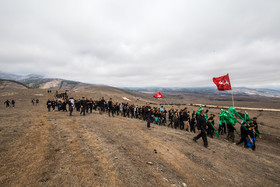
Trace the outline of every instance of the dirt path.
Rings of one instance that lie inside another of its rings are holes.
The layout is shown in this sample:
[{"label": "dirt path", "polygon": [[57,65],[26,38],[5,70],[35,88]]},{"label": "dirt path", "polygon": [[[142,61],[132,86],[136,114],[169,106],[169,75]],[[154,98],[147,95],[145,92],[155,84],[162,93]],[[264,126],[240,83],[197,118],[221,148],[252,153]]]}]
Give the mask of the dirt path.
[{"label": "dirt path", "polygon": [[210,149],[203,148],[201,139],[196,143],[191,140],[196,134],[154,125],[152,129],[148,130],[145,123],[140,120],[117,117],[109,117],[105,114],[100,115],[95,112],[81,117],[76,111],[71,118],[68,113],[58,112],[46,112],[44,107],[30,107],[29,110],[17,109],[7,110],[1,107],[0,146],[0,186],[13,186],[17,185],[26,186],[147,186],[270,186],[276,186],[280,184],[280,153],[277,144],[269,144],[267,140],[262,140],[258,143],[256,152],[234,145],[223,140],[209,139]]}]

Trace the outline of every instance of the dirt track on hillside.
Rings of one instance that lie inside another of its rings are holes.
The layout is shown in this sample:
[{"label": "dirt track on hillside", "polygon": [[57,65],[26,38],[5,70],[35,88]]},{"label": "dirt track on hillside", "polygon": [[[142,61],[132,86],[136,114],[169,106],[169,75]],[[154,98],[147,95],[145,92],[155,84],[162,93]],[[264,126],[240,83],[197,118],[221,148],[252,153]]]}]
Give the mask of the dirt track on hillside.
[{"label": "dirt track on hillside", "polygon": [[58,112],[47,112],[44,103],[38,106],[29,105],[24,109],[19,107],[6,109],[2,106],[0,110],[1,121],[0,126],[0,186],[7,186],[19,185],[24,186],[144,186],[269,186],[276,186],[280,184],[280,161],[279,136],[272,140],[266,135],[257,142],[257,150],[254,152],[224,141],[224,137],[209,139],[209,149],[204,148],[200,139],[197,144],[191,140],[195,134],[184,131],[153,125],[151,130],[147,130],[145,122],[137,119],[131,119],[120,117],[109,117],[105,114],[101,115],[96,112],[81,117],[76,111],[71,118],[68,113]]}]

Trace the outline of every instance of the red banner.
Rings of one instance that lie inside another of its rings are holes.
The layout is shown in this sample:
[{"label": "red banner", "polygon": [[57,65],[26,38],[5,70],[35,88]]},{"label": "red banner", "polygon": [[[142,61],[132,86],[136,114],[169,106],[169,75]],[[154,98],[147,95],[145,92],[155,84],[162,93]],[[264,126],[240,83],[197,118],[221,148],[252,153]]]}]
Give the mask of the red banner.
[{"label": "red banner", "polygon": [[152,97],[156,98],[164,98],[160,92],[159,92]]},{"label": "red banner", "polygon": [[227,75],[219,77],[215,77],[214,76],[213,81],[216,85],[218,90],[222,91],[227,90],[231,90],[231,85],[228,73]]}]

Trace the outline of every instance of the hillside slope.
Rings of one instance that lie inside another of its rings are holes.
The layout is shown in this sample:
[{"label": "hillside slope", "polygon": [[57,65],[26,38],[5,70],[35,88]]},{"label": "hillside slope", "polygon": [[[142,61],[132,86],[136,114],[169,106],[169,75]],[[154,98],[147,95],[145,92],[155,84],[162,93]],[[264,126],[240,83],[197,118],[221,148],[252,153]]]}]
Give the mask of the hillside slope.
[{"label": "hillside slope", "polygon": [[[280,174],[280,153],[279,146],[280,140],[279,135],[280,131],[279,124],[275,122],[280,120],[280,114],[271,112],[257,112],[252,115],[260,117],[260,128],[263,137],[257,143],[256,151],[249,150],[225,141],[225,137],[209,139],[209,149],[204,148],[200,139],[197,144],[191,140],[196,134],[163,126],[152,125],[152,130],[148,130],[144,121],[120,117],[110,117],[106,114],[101,115],[96,112],[81,117],[77,111],[71,118],[66,112],[47,112],[45,102],[50,95],[45,93],[46,90],[30,89],[21,92],[14,96],[16,100],[16,108],[5,109],[3,105],[0,106],[0,174],[0,185],[5,186],[21,185],[26,186],[56,186],[60,185],[67,186],[193,186],[275,186],[280,185],[279,172]],[[39,96],[41,103],[37,106],[32,106],[29,98],[33,96]],[[74,91],[70,93],[77,96],[91,94],[96,90],[87,91]],[[1,101],[10,97],[8,96],[1,96]],[[218,113],[217,109],[209,112]],[[121,91],[115,95],[124,93]],[[112,88],[108,88],[110,93]],[[193,110],[198,108],[189,108]]]},{"label": "hillside slope", "polygon": [[8,80],[1,80],[0,78],[0,89],[28,89],[28,87],[21,83],[16,81]]}]

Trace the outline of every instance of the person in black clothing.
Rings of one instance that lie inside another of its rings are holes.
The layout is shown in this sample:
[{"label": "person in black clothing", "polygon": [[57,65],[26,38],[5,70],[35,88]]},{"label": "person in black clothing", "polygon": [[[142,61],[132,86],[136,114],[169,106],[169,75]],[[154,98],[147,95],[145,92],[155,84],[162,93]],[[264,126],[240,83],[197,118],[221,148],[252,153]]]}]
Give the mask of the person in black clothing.
[{"label": "person in black clothing", "polygon": [[213,114],[211,114],[209,119],[208,120],[207,124],[208,123],[207,135],[212,138],[213,138],[214,132],[214,128],[213,127],[215,124],[214,119],[215,115]]},{"label": "person in black clothing", "polygon": [[184,113],[186,113],[181,110],[179,114],[179,119],[180,123],[179,121],[180,127],[181,128],[179,129],[184,130],[185,124],[184,124],[186,120],[184,114]]},{"label": "person in black clothing", "polygon": [[49,98],[46,104],[48,109],[48,111],[49,113],[52,105],[52,101],[50,101]]},{"label": "person in black clothing", "polygon": [[100,103],[101,113],[104,113],[105,111],[105,106],[106,102],[103,96],[102,99],[101,98]]},{"label": "person in black clothing", "polygon": [[108,113],[109,117],[111,112],[112,113],[112,117],[114,117],[113,109],[113,105],[112,98],[110,98],[107,105],[108,109]]},{"label": "person in black clothing", "polygon": [[10,102],[11,101],[7,100],[3,103],[6,105],[6,108],[9,108],[10,104]]},{"label": "person in black clothing", "polygon": [[81,102],[81,107],[80,116],[82,113],[84,117],[85,115],[85,113],[87,105],[86,101],[84,97],[83,96],[80,102]]},{"label": "person in black clothing", "polygon": [[13,109],[15,106],[15,101],[13,99],[11,102]]},{"label": "person in black clothing", "polygon": [[[240,128],[241,137],[240,141],[235,145],[239,145],[244,142],[244,147],[247,148],[247,138],[248,134],[247,130],[248,132],[248,127],[250,127],[246,124],[248,123],[244,123],[242,127],[242,124]],[[249,124],[249,119],[247,121]]]},{"label": "person in black clothing", "polygon": [[183,114],[183,122],[185,127],[186,125],[186,131],[189,131],[190,133],[190,116],[189,115],[188,110],[189,109],[185,108]]},{"label": "person in black clothing", "polygon": [[196,118],[196,113],[197,112],[193,111],[192,116],[192,118]]},{"label": "person in black clothing", "polygon": [[115,104],[115,109],[117,116],[119,116],[120,106],[120,104],[118,103]]},{"label": "person in black clothing", "polygon": [[135,118],[134,112],[134,108],[135,106],[134,105],[130,105],[129,109],[131,116],[131,118]]},{"label": "person in black clothing", "polygon": [[227,127],[228,131],[227,140],[229,141],[234,142],[234,128],[233,124],[229,123],[227,123]]},{"label": "person in black clothing", "polygon": [[[226,134],[225,127],[226,129],[226,127],[225,123],[221,123],[220,121],[218,129],[218,133],[221,135]],[[224,130],[223,131],[223,129],[224,129]]]},{"label": "person in black clothing", "polygon": [[[123,117],[126,117],[127,111],[127,104],[124,104],[123,107]],[[145,120],[146,120],[146,119],[145,118]]]},{"label": "person in black clothing", "polygon": [[174,111],[173,113],[173,108],[168,111],[168,117],[169,121],[168,128],[170,125],[172,129],[173,127],[173,115]]},{"label": "person in black clothing", "polygon": [[[190,132],[194,132],[195,134],[195,127],[196,121],[195,114],[192,119],[190,121]],[[187,129],[186,130],[187,132]]]},{"label": "person in black clothing", "polygon": [[256,147],[255,142],[256,142],[256,138],[254,126],[253,124],[250,124],[250,126],[248,130],[248,133],[247,138],[248,136],[247,141],[248,148],[249,147],[253,149],[251,150],[255,151]]},{"label": "person in black clothing", "polygon": [[71,117],[74,109],[74,106],[75,102],[73,98],[70,98],[68,102],[69,108],[69,114]]},{"label": "person in black clothing", "polygon": [[90,113],[92,113],[93,107],[94,102],[93,101],[91,97],[88,103],[88,107],[90,111]]},{"label": "person in black clothing", "polygon": [[58,111],[62,110],[62,102],[59,100],[57,103],[57,107]]},{"label": "person in black clothing", "polygon": [[61,109],[64,113],[65,110],[67,113],[67,107],[66,109],[67,104],[66,101],[63,101],[61,104]]},{"label": "person in black clothing", "polygon": [[57,104],[57,102],[56,101],[52,101],[52,105],[51,105],[54,113],[55,107]]},{"label": "person in black clothing", "polygon": [[80,106],[81,102],[80,104],[80,99],[76,100],[75,101],[75,107],[77,112],[81,110],[80,109],[81,105]]},{"label": "person in black clothing", "polygon": [[254,117],[253,119],[253,123],[255,132],[257,132],[259,135],[260,133],[258,129],[257,118],[258,117]]},{"label": "person in black clothing", "polygon": [[202,137],[204,143],[204,147],[208,148],[208,143],[206,133],[207,133],[206,131],[208,127],[207,126],[206,120],[204,116],[205,113],[204,110],[201,110],[200,113],[200,115],[197,115],[197,127],[199,134],[195,137],[193,139],[196,143],[198,139]]},{"label": "person in black clothing", "polygon": [[174,127],[176,130],[178,126],[179,128],[180,122],[180,118],[178,110],[176,110],[173,116]]},{"label": "person in black clothing", "polygon": [[[129,119],[130,115],[130,106],[131,105],[127,104],[126,109],[126,115]],[[151,118],[151,120],[152,120],[152,119]]]},{"label": "person in black clothing", "polygon": [[31,101],[33,105],[35,104],[35,100],[34,97]]},{"label": "person in black clothing", "polygon": [[150,126],[152,114],[151,107],[150,108],[149,103],[146,103],[146,107],[144,109],[145,118],[147,121],[147,128],[151,129],[150,128]]}]

